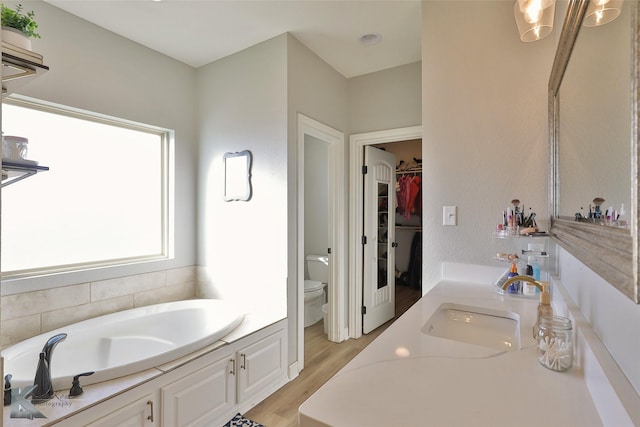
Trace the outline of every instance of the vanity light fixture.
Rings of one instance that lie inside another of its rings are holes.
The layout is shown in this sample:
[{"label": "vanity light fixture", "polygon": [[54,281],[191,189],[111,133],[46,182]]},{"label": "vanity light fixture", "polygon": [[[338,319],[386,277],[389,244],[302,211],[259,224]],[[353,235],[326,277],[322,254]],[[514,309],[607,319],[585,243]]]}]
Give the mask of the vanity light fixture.
[{"label": "vanity light fixture", "polygon": [[531,42],[539,40],[547,36],[552,32],[555,12],[555,0],[516,0],[514,7],[514,14],[520,38],[524,42]]},{"label": "vanity light fixture", "polygon": [[583,20],[583,26],[592,27],[603,25],[612,21],[620,15],[623,0],[591,0],[589,4]]}]

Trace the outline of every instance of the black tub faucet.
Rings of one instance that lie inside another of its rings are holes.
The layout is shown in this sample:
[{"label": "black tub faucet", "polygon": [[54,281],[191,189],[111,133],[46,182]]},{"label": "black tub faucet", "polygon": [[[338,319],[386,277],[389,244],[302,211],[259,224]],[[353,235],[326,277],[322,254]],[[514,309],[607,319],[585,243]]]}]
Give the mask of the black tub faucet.
[{"label": "black tub faucet", "polygon": [[61,333],[48,339],[39,356],[39,360],[34,380],[34,384],[36,387],[32,393],[32,401],[38,402],[45,401],[51,398],[54,393],[51,376],[51,360],[53,352],[57,344],[66,339],[67,335],[66,333]]}]

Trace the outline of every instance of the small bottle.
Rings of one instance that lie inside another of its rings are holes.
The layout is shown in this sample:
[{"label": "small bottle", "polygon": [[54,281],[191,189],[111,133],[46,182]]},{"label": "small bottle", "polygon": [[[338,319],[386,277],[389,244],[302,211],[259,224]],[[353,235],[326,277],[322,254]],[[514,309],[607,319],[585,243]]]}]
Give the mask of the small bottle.
[{"label": "small bottle", "polygon": [[628,224],[626,218],[626,214],[624,204],[621,204],[621,205],[620,209],[618,213],[618,217],[616,219],[618,226],[627,228]]},{"label": "small bottle", "polygon": [[[508,294],[519,294],[520,292],[520,281],[517,281],[510,284],[507,290]],[[511,269],[508,275],[509,279],[513,277],[518,276],[518,273],[516,263],[512,263]]]},{"label": "small bottle", "polygon": [[540,271],[540,267],[537,263],[533,263],[532,267],[533,269],[533,276],[536,281],[540,281],[541,279]]},{"label": "small bottle", "polygon": [[[537,263],[533,263],[532,265],[533,271],[533,278],[538,282],[542,281],[541,280],[541,271],[540,267]],[[536,295],[538,295],[540,294],[540,290],[536,287]]]},{"label": "small bottle", "polygon": [[[523,280],[522,285],[522,294],[525,296],[536,296],[537,287],[533,284],[529,282]],[[532,278],[533,278],[534,274],[532,265],[527,265],[526,268],[526,275]]]}]

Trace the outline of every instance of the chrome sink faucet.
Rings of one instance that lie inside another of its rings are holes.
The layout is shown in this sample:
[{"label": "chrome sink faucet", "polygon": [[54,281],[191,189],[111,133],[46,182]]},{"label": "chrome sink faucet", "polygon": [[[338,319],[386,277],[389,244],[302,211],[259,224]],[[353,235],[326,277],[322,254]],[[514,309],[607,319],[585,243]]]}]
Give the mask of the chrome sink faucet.
[{"label": "chrome sink faucet", "polygon": [[54,393],[51,375],[51,360],[53,351],[58,344],[67,338],[67,333],[61,333],[49,338],[45,344],[42,351],[39,356],[39,360],[34,380],[34,384],[36,387],[32,393],[32,401],[36,402],[43,402],[53,397]]}]

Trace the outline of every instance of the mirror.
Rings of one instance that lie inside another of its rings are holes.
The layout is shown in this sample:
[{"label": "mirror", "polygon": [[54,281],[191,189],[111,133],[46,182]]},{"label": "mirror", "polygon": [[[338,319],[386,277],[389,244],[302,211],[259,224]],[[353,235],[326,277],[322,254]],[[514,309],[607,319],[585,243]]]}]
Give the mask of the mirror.
[{"label": "mirror", "polygon": [[[621,223],[616,220],[621,210],[625,212],[631,202],[631,164],[629,156],[631,132],[630,72],[631,52],[630,16],[631,2],[623,2],[620,16],[608,24],[596,27],[581,27],[559,90],[559,139],[558,153],[559,159],[559,197],[557,203],[559,216],[574,219],[577,213],[583,220],[615,227]],[[594,198],[603,198],[599,209],[595,208]]]},{"label": "mirror", "polygon": [[[600,27],[589,28],[581,25],[589,4],[588,0],[571,0],[560,37],[549,83],[549,120],[551,156],[551,233],[562,247],[638,304],[638,259],[636,254],[638,247],[637,218],[637,89],[637,42],[636,38],[638,2],[624,1],[622,13],[616,20]],[[600,218],[594,219],[589,210],[595,212],[595,198],[605,199],[600,208]],[[626,220],[626,227],[620,227],[620,219]],[[617,218],[623,206],[624,210],[623,218]],[[576,221],[576,214],[587,219]]]},{"label": "mirror", "polygon": [[233,200],[248,201],[251,197],[251,184],[250,180],[251,160],[251,152],[247,150],[239,152],[224,154],[225,177],[224,198],[225,201],[235,201]]}]

